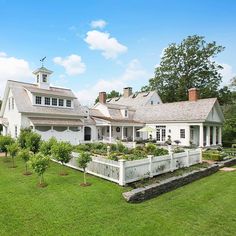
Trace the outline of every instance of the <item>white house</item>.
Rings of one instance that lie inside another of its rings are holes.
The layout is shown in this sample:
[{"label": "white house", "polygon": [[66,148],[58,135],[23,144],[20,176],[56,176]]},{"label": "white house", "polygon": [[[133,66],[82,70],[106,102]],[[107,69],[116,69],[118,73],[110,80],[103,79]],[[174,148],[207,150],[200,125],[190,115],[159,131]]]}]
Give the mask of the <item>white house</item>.
[{"label": "white house", "polygon": [[50,86],[50,76],[53,72],[43,67],[42,67],[33,72],[36,80],[34,84],[12,81],[7,82],[0,114],[0,121],[3,126],[3,133],[4,135],[8,134],[16,138],[19,134],[21,128],[30,127],[42,136],[44,140],[54,137],[60,140],[68,141],[74,144],[76,144],[84,140],[84,118],[87,116],[85,111],[78,101],[76,97],[70,89],[54,87]]},{"label": "white house", "polygon": [[[199,99],[199,93],[198,89],[193,88],[189,90],[189,100],[187,101],[170,103],[163,103],[158,95],[155,91],[132,94],[132,88],[125,88],[123,96],[111,99],[106,99],[106,93],[102,92],[99,95],[99,101],[91,110],[90,115],[95,121],[98,134],[98,139],[107,139],[111,142],[115,139],[130,139],[128,140],[145,139],[151,137],[159,143],[163,143],[170,137],[172,141],[177,140],[181,141],[180,145],[187,146],[194,144],[202,147],[204,146],[221,145],[222,141],[221,134],[222,125],[224,121],[223,113],[216,98],[203,99]],[[146,133],[139,133],[138,130],[145,125],[151,127],[156,131]]]},{"label": "white house", "polygon": [[[3,126],[3,135],[10,134],[13,138],[18,136],[21,128],[30,127],[42,136],[42,139],[47,140],[51,137],[55,137],[59,140],[68,141],[74,144],[95,141],[113,142],[118,139],[121,140],[134,141],[140,139],[146,139],[151,137],[158,143],[164,143],[170,137],[172,141],[179,140],[181,145],[186,146],[193,144],[201,146],[221,145],[221,129],[224,119],[222,111],[216,98],[203,99],[199,99],[198,90],[194,88],[189,90],[189,101],[170,103],[162,103],[161,99],[156,91],[147,92],[133,93],[131,87],[124,88],[123,95],[119,97],[110,99],[106,99],[106,92],[99,92],[99,102],[91,108],[81,106],[77,98],[70,89],[54,87],[50,86],[50,79],[51,71],[42,66],[42,67],[33,72],[36,80],[34,84],[14,81],[8,81],[5,91],[2,105],[0,113],[0,122]],[[149,126],[154,131],[147,133],[140,133],[139,130],[145,126]]]}]

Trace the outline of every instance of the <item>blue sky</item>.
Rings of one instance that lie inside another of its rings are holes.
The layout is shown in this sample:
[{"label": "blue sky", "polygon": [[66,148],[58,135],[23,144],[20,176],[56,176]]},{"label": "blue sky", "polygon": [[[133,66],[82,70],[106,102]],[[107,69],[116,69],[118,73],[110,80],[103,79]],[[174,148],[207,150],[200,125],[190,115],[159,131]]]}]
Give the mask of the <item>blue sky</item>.
[{"label": "blue sky", "polygon": [[173,0],[158,1],[148,0],[104,0],[68,1],[60,0],[22,1],[0,0],[0,96],[2,96],[6,80],[11,79],[32,82],[34,79],[30,72],[40,66],[39,58],[48,56],[44,66],[54,71],[50,82],[55,85],[72,88],[83,104],[91,104],[99,91],[109,91],[113,89],[121,91],[124,86],[132,86],[135,90],[139,90],[141,86],[147,84],[148,79],[153,75],[155,66],[160,62],[160,56],[164,48],[173,42],[179,42],[189,35],[198,34],[206,37],[207,41],[214,41],[226,47],[224,52],[217,56],[216,61],[222,64],[225,68],[222,72],[224,79],[223,84],[227,84],[229,80],[236,72],[236,62],[235,58],[236,46],[236,1],[196,0],[181,1]]}]

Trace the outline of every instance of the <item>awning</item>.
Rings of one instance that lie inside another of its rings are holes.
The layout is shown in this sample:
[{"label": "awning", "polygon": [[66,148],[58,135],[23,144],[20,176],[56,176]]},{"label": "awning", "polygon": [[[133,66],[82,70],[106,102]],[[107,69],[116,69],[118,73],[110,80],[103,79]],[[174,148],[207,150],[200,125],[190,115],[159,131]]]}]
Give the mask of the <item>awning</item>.
[{"label": "awning", "polygon": [[9,124],[8,119],[6,118],[0,117],[0,124],[5,125],[3,126],[8,126]]},{"label": "awning", "polygon": [[30,118],[29,118],[33,125],[38,126],[79,126],[83,125],[83,122],[79,119],[68,119],[50,118],[44,118],[32,117]]}]

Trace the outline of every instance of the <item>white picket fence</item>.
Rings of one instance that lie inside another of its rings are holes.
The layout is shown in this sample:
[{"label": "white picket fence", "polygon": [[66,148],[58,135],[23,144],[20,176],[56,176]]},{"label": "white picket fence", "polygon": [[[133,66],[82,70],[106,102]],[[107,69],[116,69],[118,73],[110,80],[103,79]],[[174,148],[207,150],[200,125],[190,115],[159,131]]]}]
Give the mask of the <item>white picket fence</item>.
[{"label": "white picket fence", "polygon": [[[117,183],[122,186],[126,185],[125,184],[137,181],[141,179],[151,177],[175,170],[183,167],[187,167],[202,162],[202,152],[200,148],[195,150],[188,150],[184,152],[174,154],[172,153],[168,155],[155,157],[151,156],[147,158],[138,160],[130,161],[122,160],[116,161],[110,160],[100,157],[93,157],[86,170],[90,174],[112,181]],[[73,168],[81,170],[77,164],[78,153],[72,152],[73,159],[66,165]]]}]

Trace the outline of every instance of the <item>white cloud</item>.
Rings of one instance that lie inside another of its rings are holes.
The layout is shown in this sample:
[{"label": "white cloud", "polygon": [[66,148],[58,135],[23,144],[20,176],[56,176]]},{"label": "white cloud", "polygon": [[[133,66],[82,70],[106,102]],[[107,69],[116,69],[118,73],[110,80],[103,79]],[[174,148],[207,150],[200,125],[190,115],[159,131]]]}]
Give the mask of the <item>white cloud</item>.
[{"label": "white cloud", "polygon": [[219,72],[221,73],[223,78],[222,81],[222,85],[229,85],[231,79],[235,76],[236,76],[236,74],[233,70],[232,66],[228,65],[230,64],[222,63],[218,63],[224,68]]},{"label": "white cloud", "polygon": [[103,20],[99,19],[101,20],[92,21],[90,24],[91,27],[94,28],[98,28],[103,29],[107,24],[107,22]]},{"label": "white cloud", "polygon": [[118,42],[116,38],[112,37],[111,38],[109,33],[106,33],[95,30],[91,30],[93,31],[88,31],[87,34],[86,38],[84,39],[86,43],[88,43],[90,49],[93,50],[98,50],[102,51],[102,55],[107,59],[113,58],[113,59],[117,57],[118,55],[127,51],[127,47]]},{"label": "white cloud", "polygon": [[111,80],[102,79],[98,80],[98,82],[88,88],[81,90],[77,92],[77,96],[79,100],[79,102],[85,105],[93,105],[96,98],[101,91],[110,92],[111,90],[115,90],[121,92],[122,92],[123,88],[127,86],[130,86],[130,82],[133,81],[137,81],[135,82],[148,78],[148,74],[142,67],[140,63],[137,59],[133,59],[127,66],[125,70],[119,77],[111,79]]},{"label": "white cloud", "polygon": [[27,81],[33,78],[32,71],[30,68],[29,63],[25,60],[7,56],[7,54],[3,52],[0,52],[0,98],[1,96],[2,98],[5,87],[7,80]]},{"label": "white cloud", "polygon": [[64,58],[60,57],[55,57],[53,60],[54,63],[64,67],[65,70],[67,74],[72,76],[74,75],[78,75],[84,73],[86,69],[86,66],[82,61],[81,57],[78,55],[73,54]]}]

